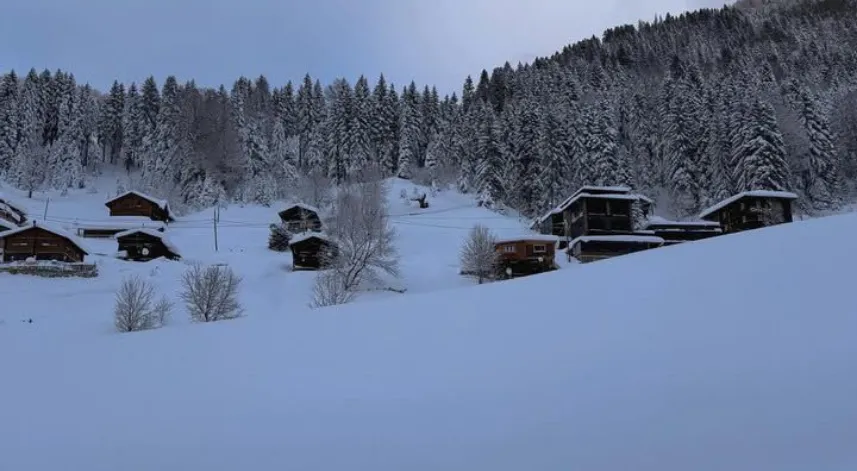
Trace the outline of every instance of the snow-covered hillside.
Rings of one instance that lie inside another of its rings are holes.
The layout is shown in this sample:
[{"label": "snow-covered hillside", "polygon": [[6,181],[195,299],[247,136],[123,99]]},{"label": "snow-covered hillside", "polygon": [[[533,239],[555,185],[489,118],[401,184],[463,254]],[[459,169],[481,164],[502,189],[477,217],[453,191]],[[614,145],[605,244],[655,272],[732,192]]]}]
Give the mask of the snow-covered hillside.
[{"label": "snow-covered hillside", "polygon": [[[97,283],[71,281],[43,296],[43,280],[1,277],[4,325],[0,325],[0,468],[22,470],[84,469],[88,471],[309,469],[316,470],[647,470],[668,471],[849,470],[857,468],[857,310],[850,275],[857,263],[855,214],[813,220],[642,253],[519,280],[412,295],[312,311],[290,298],[306,295],[271,253],[261,257],[264,247],[239,247],[239,234],[264,236],[265,210],[244,207],[236,221],[258,220],[261,227],[237,226],[234,238],[224,240],[220,257],[256,265],[257,275],[247,281],[248,317],[207,325],[180,324],[154,331],[122,335],[109,332],[111,290],[119,281],[102,275]],[[402,249],[413,257],[407,276],[430,275],[455,257],[414,243]],[[470,223],[426,222],[401,224],[403,233],[450,240]],[[8,313],[38,309],[41,317],[27,325]],[[208,243],[206,226],[186,229],[197,235],[200,253]]]}]

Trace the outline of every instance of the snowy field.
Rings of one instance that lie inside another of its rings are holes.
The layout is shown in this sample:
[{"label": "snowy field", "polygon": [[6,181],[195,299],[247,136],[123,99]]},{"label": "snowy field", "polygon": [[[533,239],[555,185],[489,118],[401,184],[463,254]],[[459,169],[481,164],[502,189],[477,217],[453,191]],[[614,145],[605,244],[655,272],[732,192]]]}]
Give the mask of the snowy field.
[{"label": "snowy field", "polygon": [[[0,469],[38,471],[65,469],[94,471],[371,470],[438,470],[843,471],[857,469],[857,305],[852,294],[857,215],[835,216],[655,250],[527,278],[479,286],[457,276],[457,250],[475,219],[504,236],[522,230],[524,222],[474,207],[467,198],[450,193],[431,198],[432,207],[424,212],[400,203],[394,187],[391,208],[399,237],[406,294],[376,293],[350,305],[313,311],[306,308],[313,274],[288,272],[289,257],[266,250],[267,228],[277,208],[233,207],[221,212],[220,249],[215,254],[210,214],[189,215],[167,231],[188,259],[229,262],[244,278],[245,318],[213,324],[191,325],[177,312],[174,324],[156,331],[120,335],[112,332],[111,301],[123,275],[137,270],[174,294],[181,262],[138,264],[98,257],[101,273],[97,280],[48,280],[0,274]],[[81,194],[50,201],[49,217],[105,218],[104,195]],[[115,251],[108,241],[99,241],[103,254]]]}]

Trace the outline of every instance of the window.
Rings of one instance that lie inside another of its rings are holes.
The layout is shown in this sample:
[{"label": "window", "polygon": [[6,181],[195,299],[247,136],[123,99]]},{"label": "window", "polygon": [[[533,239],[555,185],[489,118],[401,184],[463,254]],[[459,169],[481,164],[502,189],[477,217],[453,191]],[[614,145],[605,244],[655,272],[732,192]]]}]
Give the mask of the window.
[{"label": "window", "polygon": [[533,245],[533,253],[546,253],[547,251],[546,245],[543,244]]},{"label": "window", "polygon": [[504,245],[502,249],[503,252],[506,253],[514,253],[516,252],[516,248],[515,245]]}]

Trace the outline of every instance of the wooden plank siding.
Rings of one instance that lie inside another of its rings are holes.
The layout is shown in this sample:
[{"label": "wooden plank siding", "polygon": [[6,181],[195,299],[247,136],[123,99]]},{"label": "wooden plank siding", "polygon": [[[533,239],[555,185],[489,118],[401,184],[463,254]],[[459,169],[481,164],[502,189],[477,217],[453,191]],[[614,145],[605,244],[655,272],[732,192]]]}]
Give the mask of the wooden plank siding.
[{"label": "wooden plank siding", "polygon": [[78,263],[84,260],[86,253],[71,240],[39,227],[33,227],[23,231],[3,237],[0,241],[0,246],[3,250],[2,262],[23,261],[32,257],[38,260],[49,260]]}]

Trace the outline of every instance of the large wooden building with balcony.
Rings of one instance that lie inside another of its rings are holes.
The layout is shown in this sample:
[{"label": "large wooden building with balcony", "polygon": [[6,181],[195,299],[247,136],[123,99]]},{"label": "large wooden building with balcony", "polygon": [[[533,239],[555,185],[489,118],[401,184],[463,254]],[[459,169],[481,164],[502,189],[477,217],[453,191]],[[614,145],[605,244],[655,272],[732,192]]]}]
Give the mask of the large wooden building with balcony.
[{"label": "large wooden building with balcony", "polygon": [[82,263],[88,252],[73,236],[60,229],[39,222],[31,221],[23,226],[0,233],[0,261],[5,263],[10,262],[25,261],[31,259],[40,261],[45,260],[73,263]]},{"label": "large wooden building with balcony", "polygon": [[792,203],[799,197],[795,194],[790,192],[762,190],[756,190],[739,193],[716,204],[700,213],[699,218],[706,221],[718,222],[724,233],[731,233],[755,229],[778,224],[793,222]]},{"label": "large wooden building with balcony", "polygon": [[[108,207],[110,216],[139,216],[148,218],[153,221],[161,221],[165,223],[174,222],[174,217],[170,209],[169,203],[165,200],[158,199],[143,193],[131,190],[121,194],[107,201],[105,204]],[[119,228],[123,230],[128,228]]]}]

